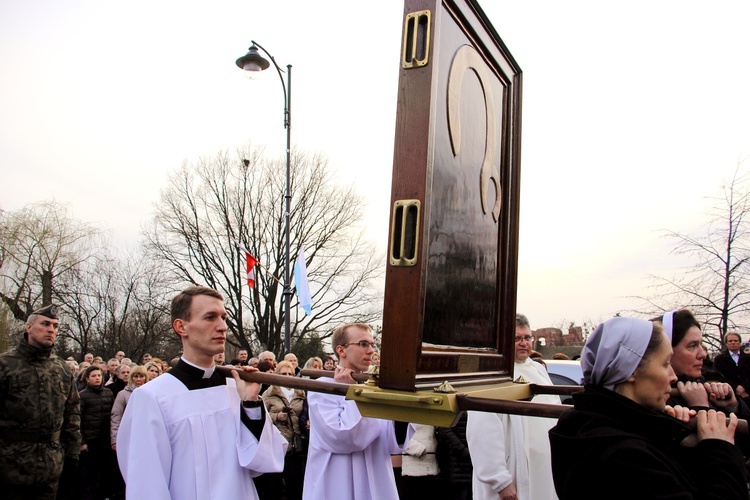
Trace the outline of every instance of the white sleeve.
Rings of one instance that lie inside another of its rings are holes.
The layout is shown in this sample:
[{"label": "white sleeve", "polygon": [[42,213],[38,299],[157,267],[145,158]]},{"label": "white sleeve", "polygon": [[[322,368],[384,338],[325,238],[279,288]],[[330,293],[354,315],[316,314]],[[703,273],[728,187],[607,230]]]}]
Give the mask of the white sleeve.
[{"label": "white sleeve", "polygon": [[117,436],[117,456],[121,472],[126,484],[126,499],[131,500],[139,500],[145,498],[152,500],[170,500],[169,479],[171,474],[172,452],[165,423],[155,396],[146,391],[139,390],[133,392],[124,413]]},{"label": "white sleeve", "polygon": [[387,432],[386,441],[384,442],[388,443],[388,452],[392,455],[398,455],[406,453],[406,449],[411,441],[415,433],[415,424],[408,424],[406,436],[404,442],[401,444],[398,443],[395,429],[395,422],[390,420],[372,419],[378,422],[383,426],[383,432]]},{"label": "white sleeve", "polygon": [[470,411],[468,413],[466,435],[475,477],[480,481],[487,484],[492,490],[499,493],[503,489],[511,484],[513,480],[507,461],[508,454],[505,441],[505,426],[500,416],[494,413]]},{"label": "white sleeve", "polygon": [[421,424],[410,424],[414,429],[414,434],[407,442],[408,444],[404,451],[407,455],[416,456],[422,456],[428,451],[427,448],[429,444],[429,437],[427,433],[431,431],[434,432],[434,428],[435,427]]},{"label": "white sleeve", "polygon": [[321,449],[333,454],[348,454],[364,450],[384,432],[390,432],[392,437],[390,447],[397,446],[393,422],[384,420],[363,417],[360,413],[355,402],[346,400],[341,396],[310,392],[308,396],[309,416],[311,423],[314,427],[317,444]]},{"label": "white sleeve", "polygon": [[[250,470],[253,477],[267,473],[283,472],[284,463],[288,442],[272,422],[267,410],[264,414],[265,419],[260,441],[256,438],[248,428],[237,417],[237,440],[236,444],[239,462],[242,467]],[[242,407],[239,411],[247,411]],[[254,409],[260,413],[260,408]]]}]

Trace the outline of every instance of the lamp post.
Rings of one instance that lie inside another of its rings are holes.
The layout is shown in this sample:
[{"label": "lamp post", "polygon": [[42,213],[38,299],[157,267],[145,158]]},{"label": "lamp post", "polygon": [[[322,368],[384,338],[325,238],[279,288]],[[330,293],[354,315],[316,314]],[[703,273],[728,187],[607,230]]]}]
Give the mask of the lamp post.
[{"label": "lamp post", "polygon": [[292,65],[287,65],[287,83],[284,82],[283,71],[276,62],[274,58],[268,51],[255,41],[251,41],[251,45],[247,54],[236,60],[236,65],[245,71],[258,72],[268,69],[271,63],[258,52],[258,48],[269,57],[280,78],[284,96],[284,127],[286,131],[286,184],[284,200],[285,220],[285,250],[284,254],[285,264],[284,288],[283,295],[284,301],[285,333],[284,346],[285,354],[291,353],[290,340],[290,304],[291,300],[290,275],[290,220],[291,204],[290,181],[290,150],[291,128],[291,73]]}]

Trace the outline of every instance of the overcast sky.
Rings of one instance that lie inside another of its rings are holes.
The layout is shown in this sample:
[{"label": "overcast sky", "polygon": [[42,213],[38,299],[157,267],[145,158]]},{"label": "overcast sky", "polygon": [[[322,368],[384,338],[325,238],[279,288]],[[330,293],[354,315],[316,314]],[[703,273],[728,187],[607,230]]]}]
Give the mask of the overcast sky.
[{"label": "overcast sky", "polygon": [[[293,146],[328,155],[341,183],[354,183],[367,202],[367,226],[371,240],[385,250],[389,204],[403,2],[395,1],[158,1],[0,0],[0,208],[13,211],[31,202],[48,199],[69,203],[75,217],[111,229],[113,246],[134,246],[169,173],[183,162],[252,143],[284,156],[283,101],[278,76],[269,72],[260,80],[248,81],[233,63],[255,39],[273,54],[280,65],[292,64]],[[709,197],[716,194],[739,160],[750,155],[750,3],[745,1],[482,1],[483,8],[524,72],[521,211],[518,309],[528,315],[534,328],[569,321],[600,320],[634,305],[627,297],[647,293],[648,273],[676,273],[678,266],[660,230],[690,231],[700,227]]]}]

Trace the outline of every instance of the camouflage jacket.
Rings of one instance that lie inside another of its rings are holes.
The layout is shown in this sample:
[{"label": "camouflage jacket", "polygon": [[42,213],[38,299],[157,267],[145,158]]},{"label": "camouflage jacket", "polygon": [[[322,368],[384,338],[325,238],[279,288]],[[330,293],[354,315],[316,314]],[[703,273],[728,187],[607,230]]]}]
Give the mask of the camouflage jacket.
[{"label": "camouflage jacket", "polygon": [[[79,395],[68,366],[48,349],[40,349],[27,344],[25,337],[15,351],[0,354],[0,477],[0,483],[4,481],[20,484],[45,480],[59,475],[64,457],[78,458],[81,444]],[[22,477],[16,477],[20,469]],[[9,467],[13,470],[1,471]]]}]

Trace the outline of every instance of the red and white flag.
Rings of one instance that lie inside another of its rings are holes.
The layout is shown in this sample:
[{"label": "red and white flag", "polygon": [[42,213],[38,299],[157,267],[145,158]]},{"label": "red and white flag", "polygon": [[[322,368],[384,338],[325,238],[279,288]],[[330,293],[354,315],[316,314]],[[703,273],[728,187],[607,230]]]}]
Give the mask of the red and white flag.
[{"label": "red and white flag", "polygon": [[234,242],[241,251],[245,253],[246,263],[246,274],[248,286],[251,288],[255,288],[255,281],[254,268],[258,262],[256,258],[249,252],[245,246],[236,239],[232,238]]},{"label": "red and white flag", "polygon": [[246,261],[247,281],[249,288],[255,288],[255,283],[254,268],[257,263],[257,259],[251,254],[246,252]]}]

